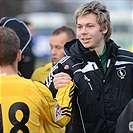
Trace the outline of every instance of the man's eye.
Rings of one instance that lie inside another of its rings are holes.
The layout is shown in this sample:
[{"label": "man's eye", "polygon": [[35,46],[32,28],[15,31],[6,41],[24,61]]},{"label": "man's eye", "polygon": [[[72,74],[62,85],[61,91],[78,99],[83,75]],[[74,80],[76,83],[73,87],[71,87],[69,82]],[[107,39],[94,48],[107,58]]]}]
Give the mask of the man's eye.
[{"label": "man's eye", "polygon": [[60,49],[63,47],[58,46],[55,48]]},{"label": "man's eye", "polygon": [[88,25],[88,27],[94,27],[94,25]]},{"label": "man's eye", "polygon": [[79,26],[77,26],[78,29],[79,27],[79,29],[83,27]]}]

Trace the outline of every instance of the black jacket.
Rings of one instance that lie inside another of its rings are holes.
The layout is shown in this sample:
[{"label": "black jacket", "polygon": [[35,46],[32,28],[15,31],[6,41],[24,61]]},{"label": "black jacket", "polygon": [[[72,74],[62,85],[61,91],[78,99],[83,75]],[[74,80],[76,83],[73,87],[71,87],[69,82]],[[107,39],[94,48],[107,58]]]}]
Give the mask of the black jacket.
[{"label": "black jacket", "polygon": [[116,132],[114,133],[133,133],[133,97],[131,100],[122,112],[117,121],[116,130]]},{"label": "black jacket", "polygon": [[71,126],[66,126],[68,127],[67,132],[70,133],[114,133],[117,119],[124,108],[130,100],[132,96],[133,83],[133,53],[130,52],[119,47],[111,40],[105,44],[108,52],[107,71],[105,75],[104,74],[101,64],[97,55],[95,51],[89,51],[88,49],[84,48],[82,44],[77,39],[69,42],[65,45],[65,52],[66,56],[61,59],[54,67],[46,81],[46,85],[52,90],[53,85],[52,80],[52,75],[61,71],[57,68],[59,63],[65,66],[67,63],[70,67],[72,78],[76,85],[75,92],[73,99],[73,116],[71,122]]}]

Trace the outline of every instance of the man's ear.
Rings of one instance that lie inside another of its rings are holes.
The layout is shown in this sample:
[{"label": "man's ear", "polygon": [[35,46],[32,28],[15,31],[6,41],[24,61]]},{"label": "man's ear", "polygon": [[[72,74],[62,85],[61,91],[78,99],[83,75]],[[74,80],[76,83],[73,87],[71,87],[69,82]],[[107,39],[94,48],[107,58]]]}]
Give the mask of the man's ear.
[{"label": "man's ear", "polygon": [[102,31],[103,35],[107,33],[108,30],[107,25],[106,25]]},{"label": "man's ear", "polygon": [[18,62],[21,61],[22,57],[22,53],[21,50],[19,50],[17,56],[17,60]]}]

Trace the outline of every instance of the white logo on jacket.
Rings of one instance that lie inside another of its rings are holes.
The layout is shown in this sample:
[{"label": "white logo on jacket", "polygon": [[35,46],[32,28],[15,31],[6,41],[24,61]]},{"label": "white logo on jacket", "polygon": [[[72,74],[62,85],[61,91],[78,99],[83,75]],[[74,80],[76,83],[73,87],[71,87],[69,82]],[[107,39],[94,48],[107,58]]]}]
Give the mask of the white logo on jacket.
[{"label": "white logo on jacket", "polygon": [[125,68],[127,67],[119,67],[121,68],[117,68],[117,74],[121,79],[125,79],[123,78],[126,76],[126,72]]}]

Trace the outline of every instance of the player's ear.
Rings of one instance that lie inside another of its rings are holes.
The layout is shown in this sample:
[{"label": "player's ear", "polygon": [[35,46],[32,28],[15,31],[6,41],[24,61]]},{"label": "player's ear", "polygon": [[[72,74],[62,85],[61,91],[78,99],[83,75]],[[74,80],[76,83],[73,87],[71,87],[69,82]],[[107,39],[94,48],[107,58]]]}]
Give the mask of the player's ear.
[{"label": "player's ear", "polygon": [[21,50],[19,50],[17,56],[17,60],[18,62],[21,61],[22,57],[22,53]]}]

